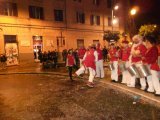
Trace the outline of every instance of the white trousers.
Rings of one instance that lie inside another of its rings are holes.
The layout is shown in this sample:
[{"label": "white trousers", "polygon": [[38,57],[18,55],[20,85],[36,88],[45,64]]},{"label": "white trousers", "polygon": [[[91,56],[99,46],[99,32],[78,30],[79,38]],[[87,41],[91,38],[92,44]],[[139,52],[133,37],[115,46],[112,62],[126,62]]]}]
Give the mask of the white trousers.
[{"label": "white trousers", "polygon": [[104,71],[103,64],[103,60],[98,60],[96,63],[96,77],[104,78]]},{"label": "white trousers", "polygon": [[79,59],[80,63],[80,67],[82,67],[83,63],[82,65],[82,60],[84,59]]},{"label": "white trousers", "polygon": [[84,73],[87,68],[89,70],[89,80],[87,81],[92,82],[93,82],[93,80],[95,76],[96,73],[94,69],[90,67],[86,68],[86,67],[83,66],[77,70],[76,73],[78,76],[83,73]]},{"label": "white trousers", "polygon": [[[130,79],[129,81],[130,77],[129,73],[126,69],[126,71],[123,71],[122,74],[122,83],[129,84]],[[129,62],[127,60],[125,63],[125,67],[128,68],[129,66]]]},{"label": "white trousers", "polygon": [[117,81],[118,81],[118,61],[113,61],[113,65],[115,69],[111,71],[111,79]]},{"label": "white trousers", "polygon": [[154,70],[151,70],[151,74],[153,75],[147,77],[147,82],[149,87],[148,87],[147,91],[152,92],[154,92],[155,90],[156,94],[160,94],[160,82],[158,76],[158,72]]},{"label": "white trousers", "polygon": [[[140,80],[141,88],[144,89],[146,88],[146,83],[145,78],[140,78]],[[136,76],[133,76],[133,77],[130,75],[131,76],[130,81],[130,85],[134,87],[135,87],[136,80]],[[142,64],[140,63],[137,63],[135,64],[137,68],[138,67]]]}]

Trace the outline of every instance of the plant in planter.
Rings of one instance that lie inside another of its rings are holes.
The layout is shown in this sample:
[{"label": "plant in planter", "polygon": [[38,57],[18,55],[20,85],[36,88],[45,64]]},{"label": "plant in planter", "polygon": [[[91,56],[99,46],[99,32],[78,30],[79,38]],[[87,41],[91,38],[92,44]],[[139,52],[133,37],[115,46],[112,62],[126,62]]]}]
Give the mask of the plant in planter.
[{"label": "plant in planter", "polygon": [[106,41],[111,42],[112,40],[116,42],[120,39],[120,34],[121,33],[117,32],[106,31],[104,34],[104,40],[108,40]]}]

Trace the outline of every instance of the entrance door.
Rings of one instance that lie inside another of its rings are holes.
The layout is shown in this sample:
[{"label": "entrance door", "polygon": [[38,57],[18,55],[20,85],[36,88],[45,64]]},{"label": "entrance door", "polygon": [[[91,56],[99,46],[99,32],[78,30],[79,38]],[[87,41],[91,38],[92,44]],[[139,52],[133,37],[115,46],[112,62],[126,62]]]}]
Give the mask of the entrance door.
[{"label": "entrance door", "polygon": [[42,51],[43,47],[43,45],[42,36],[33,36],[33,47],[34,59],[37,60],[38,60],[38,51]]},{"label": "entrance door", "polygon": [[7,66],[16,65],[20,64],[19,63],[18,59],[19,55],[18,48],[18,43],[16,37],[16,35],[4,35],[5,47],[5,52],[7,59],[6,64],[7,62]]}]

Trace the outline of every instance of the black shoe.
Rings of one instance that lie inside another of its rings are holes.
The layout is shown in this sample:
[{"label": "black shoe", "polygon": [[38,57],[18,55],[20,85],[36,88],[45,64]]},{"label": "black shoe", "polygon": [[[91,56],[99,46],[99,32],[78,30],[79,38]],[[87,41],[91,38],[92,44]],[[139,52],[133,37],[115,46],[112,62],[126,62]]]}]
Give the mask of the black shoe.
[{"label": "black shoe", "polygon": [[153,94],[156,96],[160,96],[160,94]]},{"label": "black shoe", "polygon": [[114,80],[112,80],[110,81],[116,83],[116,81]]}]

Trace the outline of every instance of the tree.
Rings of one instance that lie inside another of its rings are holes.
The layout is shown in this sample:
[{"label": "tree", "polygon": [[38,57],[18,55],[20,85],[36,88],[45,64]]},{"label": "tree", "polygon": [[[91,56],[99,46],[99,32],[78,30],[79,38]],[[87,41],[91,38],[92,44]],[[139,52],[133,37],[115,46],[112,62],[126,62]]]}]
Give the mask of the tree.
[{"label": "tree", "polygon": [[145,25],[141,26],[139,30],[139,34],[145,37],[145,36],[150,35],[154,36],[157,40],[157,42],[160,42],[160,38],[159,40],[160,36],[160,27],[154,24],[148,24],[150,25]]},{"label": "tree", "polygon": [[106,31],[104,34],[104,40],[107,40],[109,43],[112,39],[113,40],[116,42],[120,39],[120,34],[121,33],[117,32]]}]

